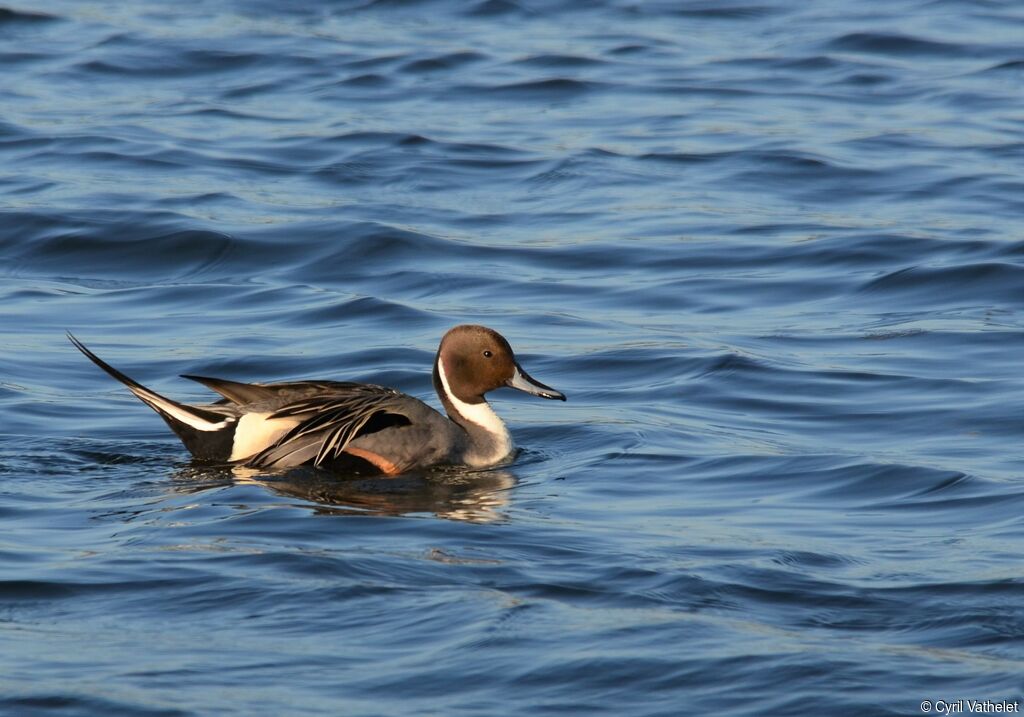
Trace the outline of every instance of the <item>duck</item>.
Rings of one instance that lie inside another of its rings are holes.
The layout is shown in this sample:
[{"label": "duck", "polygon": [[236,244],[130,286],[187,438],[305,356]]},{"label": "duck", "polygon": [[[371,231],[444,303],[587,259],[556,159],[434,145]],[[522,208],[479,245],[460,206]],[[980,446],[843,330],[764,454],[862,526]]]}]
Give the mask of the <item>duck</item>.
[{"label": "duck", "polygon": [[160,395],[102,360],[69,332],[68,339],[85,356],[155,411],[179,438],[196,461],[261,469],[284,469],[307,466],[348,473],[392,476],[443,465],[485,469],[507,463],[516,451],[508,428],[486,400],[487,393],[506,386],[545,399],[565,401],[566,395],[532,378],[519,364],[510,345],[500,333],[484,326],[464,324],[452,328],[443,335],[433,362],[432,384],[445,411],[444,415],[417,398],[388,387],[373,384],[327,380],[308,380],[271,383],[250,383],[186,374],[182,377],[199,383],[222,397],[214,403],[198,405],[185,404]]}]

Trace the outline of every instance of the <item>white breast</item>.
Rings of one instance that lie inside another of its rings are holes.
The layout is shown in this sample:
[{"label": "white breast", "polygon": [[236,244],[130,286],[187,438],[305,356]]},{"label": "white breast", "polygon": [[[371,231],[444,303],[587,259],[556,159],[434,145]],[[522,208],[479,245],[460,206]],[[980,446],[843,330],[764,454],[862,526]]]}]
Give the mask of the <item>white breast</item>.
[{"label": "white breast", "polygon": [[473,455],[467,456],[467,464],[473,467],[486,467],[496,464],[511,453],[513,448],[513,443],[511,435],[504,423],[486,401],[476,404],[469,404],[456,397],[451,390],[445,371],[443,360],[438,360],[438,370],[443,390],[454,408],[463,418],[479,426],[491,436],[495,448],[493,452],[487,455]]}]

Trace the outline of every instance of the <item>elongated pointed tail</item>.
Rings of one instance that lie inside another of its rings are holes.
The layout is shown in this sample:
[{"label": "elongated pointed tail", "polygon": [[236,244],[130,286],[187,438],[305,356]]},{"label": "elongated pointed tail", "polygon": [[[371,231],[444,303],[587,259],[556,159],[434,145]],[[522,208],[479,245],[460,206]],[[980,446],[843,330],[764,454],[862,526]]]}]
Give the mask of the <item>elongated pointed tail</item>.
[{"label": "elongated pointed tail", "polygon": [[69,332],[67,336],[73,345],[102,370],[126,386],[134,395],[159,414],[197,458],[220,460],[225,457],[223,444],[227,441],[227,453],[229,453],[236,418],[213,411],[180,403],[167,398],[149,389],[105,362],[97,356]]}]

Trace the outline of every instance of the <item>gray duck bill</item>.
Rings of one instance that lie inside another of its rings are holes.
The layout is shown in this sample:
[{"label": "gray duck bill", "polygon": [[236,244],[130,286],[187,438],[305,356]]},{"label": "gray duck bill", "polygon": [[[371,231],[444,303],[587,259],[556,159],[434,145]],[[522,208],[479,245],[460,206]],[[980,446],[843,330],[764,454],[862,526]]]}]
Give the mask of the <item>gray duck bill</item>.
[{"label": "gray duck bill", "polygon": [[560,392],[535,380],[531,377],[516,362],[515,367],[515,372],[511,378],[506,381],[505,385],[512,388],[537,396],[548,399],[566,401],[566,396]]}]

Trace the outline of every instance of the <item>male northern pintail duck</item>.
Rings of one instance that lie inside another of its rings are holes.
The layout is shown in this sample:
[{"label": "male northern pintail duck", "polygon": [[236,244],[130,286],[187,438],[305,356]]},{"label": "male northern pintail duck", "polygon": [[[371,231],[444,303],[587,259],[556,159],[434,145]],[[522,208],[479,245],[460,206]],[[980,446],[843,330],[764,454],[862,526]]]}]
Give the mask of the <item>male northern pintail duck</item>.
[{"label": "male northern pintail duck", "polygon": [[155,393],[101,360],[71,334],[67,337],[90,360],[120,382],[164,419],[194,457],[200,460],[262,468],[286,468],[309,464],[343,471],[373,472],[391,475],[441,464],[486,468],[501,463],[512,454],[513,444],[509,431],[484,398],[489,391],[508,386],[547,399],[566,400],[563,394],[531,378],[519,365],[507,340],[494,330],[478,325],[458,325],[447,332],[441,340],[433,365],[433,384],[448,418],[416,398],[380,385],[318,380],[261,384],[185,375],[223,396],[217,403],[198,406],[182,404]]}]

